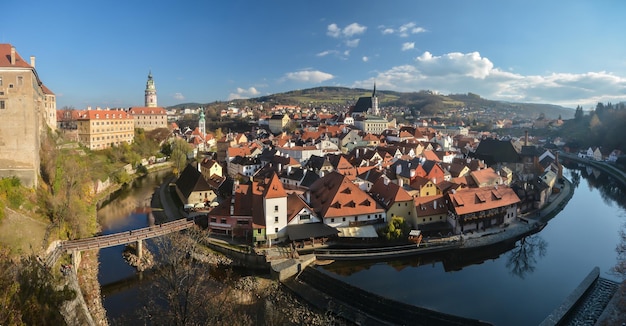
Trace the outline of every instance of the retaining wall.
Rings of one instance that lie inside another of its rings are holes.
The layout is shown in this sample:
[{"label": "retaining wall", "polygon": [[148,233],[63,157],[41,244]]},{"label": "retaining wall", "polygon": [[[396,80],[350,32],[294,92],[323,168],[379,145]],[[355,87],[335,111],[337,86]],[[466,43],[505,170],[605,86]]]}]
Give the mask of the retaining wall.
[{"label": "retaining wall", "polygon": [[566,316],[570,311],[583,296],[590,287],[599,277],[600,272],[599,267],[595,267],[588,275],[568,297],[564,300],[562,304],[558,307],[547,317],[543,320],[540,326],[550,326],[559,325],[560,323]]}]

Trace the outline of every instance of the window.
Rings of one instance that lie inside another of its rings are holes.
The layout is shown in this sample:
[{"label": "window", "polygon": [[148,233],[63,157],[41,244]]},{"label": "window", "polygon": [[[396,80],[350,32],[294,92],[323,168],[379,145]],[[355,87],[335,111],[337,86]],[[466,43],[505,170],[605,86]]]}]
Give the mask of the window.
[{"label": "window", "polygon": [[261,234],[262,232],[262,230],[261,229],[257,229],[257,234]]},{"label": "window", "polygon": [[275,233],[278,233],[278,228],[275,228]]},{"label": "window", "polygon": [[17,79],[17,86],[22,86],[23,84],[23,76],[18,76]]},{"label": "window", "polygon": [[279,219],[278,215],[277,217],[276,215],[274,221],[276,223],[278,223]]},{"label": "window", "polygon": [[227,222],[226,218],[221,218],[221,222],[222,224],[226,224]]},{"label": "window", "polygon": [[3,84],[2,82],[2,78],[0,75],[0,86],[4,85]]},{"label": "window", "polygon": [[0,100],[0,109],[6,109],[6,105],[5,100]]},{"label": "window", "polygon": [[302,214],[301,216],[300,214],[300,219],[303,220],[309,220],[310,218],[310,214]]},{"label": "window", "polygon": [[278,205],[275,205],[274,207],[274,211],[277,212],[278,210]]}]

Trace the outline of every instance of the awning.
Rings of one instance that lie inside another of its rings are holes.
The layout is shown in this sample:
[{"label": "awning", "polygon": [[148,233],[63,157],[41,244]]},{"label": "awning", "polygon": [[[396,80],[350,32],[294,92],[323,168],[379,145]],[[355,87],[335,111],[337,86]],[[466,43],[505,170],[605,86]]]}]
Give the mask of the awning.
[{"label": "awning", "polygon": [[341,227],[337,228],[339,231],[339,237],[354,238],[377,238],[378,235],[373,225],[365,225],[364,226],[352,227]]},{"label": "awning", "polygon": [[338,230],[334,228],[323,223],[309,223],[293,225],[287,225],[287,233],[290,240],[295,241],[313,238],[327,237],[332,236],[337,236]]}]

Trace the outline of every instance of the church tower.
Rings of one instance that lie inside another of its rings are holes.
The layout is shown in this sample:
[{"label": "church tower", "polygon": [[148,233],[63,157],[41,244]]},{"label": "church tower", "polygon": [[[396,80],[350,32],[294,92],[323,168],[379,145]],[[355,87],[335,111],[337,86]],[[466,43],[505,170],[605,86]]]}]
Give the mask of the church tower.
[{"label": "church tower", "polygon": [[145,107],[157,107],[157,95],[155,85],[151,72],[150,70],[148,77],[147,84],[146,82],[145,99]]},{"label": "church tower", "polygon": [[203,108],[200,108],[198,130],[204,140],[204,137],[206,137],[206,126],[204,110]]},{"label": "church tower", "polygon": [[371,113],[376,116],[379,116],[380,112],[379,113],[378,103],[378,99],[376,93],[376,85],[374,82],[374,86],[372,95],[371,99],[372,105],[371,109],[372,111]]}]

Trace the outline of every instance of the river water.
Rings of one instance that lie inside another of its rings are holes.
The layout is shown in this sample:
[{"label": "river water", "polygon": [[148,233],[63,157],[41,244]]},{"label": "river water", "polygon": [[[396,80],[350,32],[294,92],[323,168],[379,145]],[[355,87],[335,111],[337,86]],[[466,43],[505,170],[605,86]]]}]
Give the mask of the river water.
[{"label": "river water", "polygon": [[[101,249],[99,253],[99,268],[98,279],[101,286],[103,304],[106,310],[109,320],[118,320],[123,317],[133,320],[131,316],[140,309],[142,300],[139,285],[145,274],[140,274],[123,259],[122,254],[125,247],[121,245],[113,247]],[[97,216],[101,226],[102,234],[110,234],[145,227],[151,223],[150,218],[145,206],[149,207],[149,201],[156,188],[162,184],[167,177],[171,176],[171,170],[155,172],[136,180],[133,186],[121,191],[115,199],[98,210]],[[148,240],[144,244],[149,248],[152,241]]]},{"label": "river water", "polygon": [[604,174],[591,170],[566,169],[565,176],[574,181],[576,188],[573,196],[567,205],[542,231],[517,242],[470,251],[461,251],[434,258],[425,257],[385,262],[367,263],[335,263],[318,268],[330,275],[365,290],[403,302],[447,313],[483,320],[498,325],[537,325],[573,291],[595,266],[600,267],[601,277],[618,280],[610,271],[617,261],[616,245],[620,242],[619,231],[626,221],[625,214],[624,191]]},{"label": "river water", "polygon": [[[625,225],[626,192],[605,175],[596,171],[571,167],[564,174],[576,187],[573,197],[568,204],[543,230],[520,241],[471,251],[460,251],[432,257],[421,257],[385,262],[365,262],[335,263],[318,268],[330,275],[353,285],[389,298],[443,312],[487,321],[499,325],[537,325],[564,300],[595,266],[600,267],[602,277],[614,280],[619,280],[610,271],[615,264],[617,257],[615,249],[620,240],[618,231]],[[109,318],[113,320],[133,313],[141,306],[137,274],[122,258],[122,246],[100,250],[100,280],[103,290],[103,302]],[[147,214],[135,211],[168,174],[163,173],[142,179],[136,186],[98,212],[104,234],[148,226]]]}]

